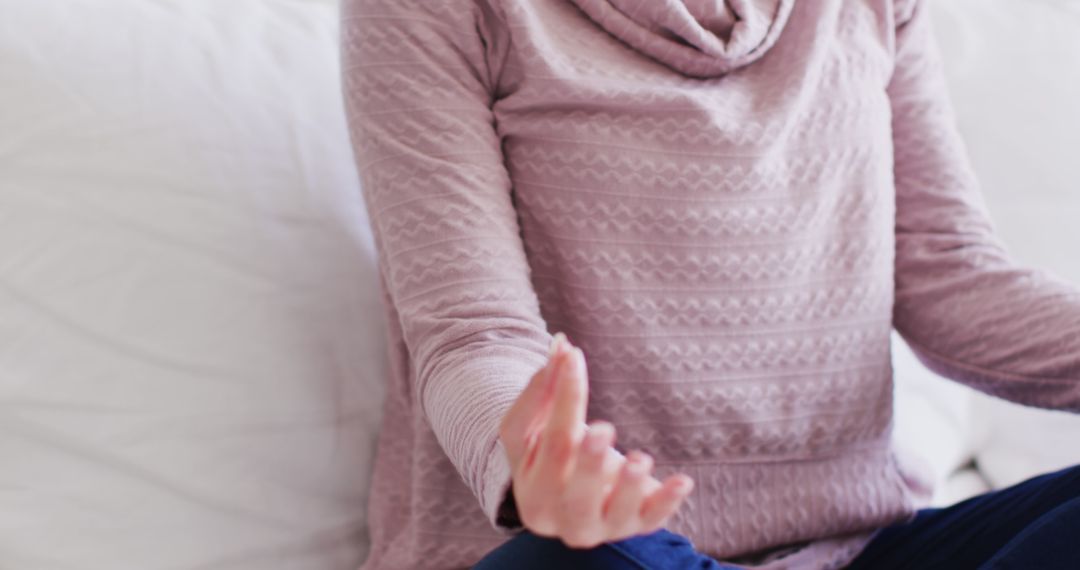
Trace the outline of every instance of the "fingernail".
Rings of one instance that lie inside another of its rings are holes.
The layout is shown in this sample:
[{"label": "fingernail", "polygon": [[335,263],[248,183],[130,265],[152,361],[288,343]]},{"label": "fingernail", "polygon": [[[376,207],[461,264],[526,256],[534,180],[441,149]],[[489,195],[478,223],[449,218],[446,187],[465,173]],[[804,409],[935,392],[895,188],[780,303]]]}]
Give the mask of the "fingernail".
[{"label": "fingernail", "polygon": [[556,355],[560,350],[562,346],[566,343],[566,337],[564,333],[558,331],[553,337],[549,345],[549,357]]},{"label": "fingernail", "polygon": [[635,457],[628,460],[627,468],[629,475],[636,477],[642,476],[645,474],[646,466],[645,461],[639,457]]},{"label": "fingernail", "polygon": [[576,373],[576,365],[573,359],[573,355],[565,349],[564,344],[551,359],[551,369],[554,381],[558,382],[568,377],[573,377]]},{"label": "fingernail", "polygon": [[573,352],[575,369],[578,374],[584,377],[586,372],[586,366],[583,352],[580,348],[576,347],[573,350]]},{"label": "fingernail", "polygon": [[684,495],[689,494],[693,487],[693,484],[691,480],[687,478],[678,478],[675,482],[674,489],[677,494]]},{"label": "fingernail", "polygon": [[587,451],[591,453],[599,453],[605,450],[608,446],[610,441],[612,430],[611,426],[607,424],[596,424],[589,427],[588,437],[586,445]]}]

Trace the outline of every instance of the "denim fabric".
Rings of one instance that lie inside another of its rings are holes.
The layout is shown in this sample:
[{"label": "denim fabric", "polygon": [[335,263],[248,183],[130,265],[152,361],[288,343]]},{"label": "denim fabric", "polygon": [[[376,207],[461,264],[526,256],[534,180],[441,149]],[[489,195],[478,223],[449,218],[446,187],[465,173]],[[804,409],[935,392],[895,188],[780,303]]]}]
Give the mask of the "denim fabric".
[{"label": "denim fabric", "polygon": [[1029,569],[1033,570],[1080,569],[1080,465],[1030,479],[1011,487],[981,495],[946,508],[921,510],[911,522],[882,529],[850,566],[848,570],[936,569],[965,570]]},{"label": "denim fabric", "polygon": [[[1015,569],[1080,570],[1080,465],[1034,478],[1008,488],[984,494],[949,507],[922,510],[909,522],[881,529],[860,555],[848,566],[848,570],[946,569],[951,570],[1011,570]],[[560,541],[523,533],[493,551],[476,566],[474,570],[722,570],[728,567],[696,551],[686,537],[663,531],[585,550],[568,549]]]},{"label": "denim fabric", "polygon": [[726,568],[711,558],[697,552],[689,540],[681,535],[662,530],[652,534],[606,544],[589,550],[576,550],[565,547],[560,540],[540,537],[526,532],[517,536],[492,552],[475,566],[474,570],[627,570],[722,570]]}]

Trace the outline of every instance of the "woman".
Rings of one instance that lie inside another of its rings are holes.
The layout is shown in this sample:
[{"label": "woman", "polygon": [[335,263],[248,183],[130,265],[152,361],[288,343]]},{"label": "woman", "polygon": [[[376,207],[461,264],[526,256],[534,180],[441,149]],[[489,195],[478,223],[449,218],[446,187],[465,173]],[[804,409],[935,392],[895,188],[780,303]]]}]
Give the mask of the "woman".
[{"label": "woman", "polygon": [[1080,411],[1080,297],[1075,290],[1013,265],[993,235],[953,122],[923,3],[917,0],[348,0],[343,13],[345,89],[355,150],[379,250],[392,339],[394,369],[371,498],[372,552],[365,568],[705,568],[1080,567],[1067,538],[1080,535],[1080,470],[1066,470],[944,510],[928,510],[926,481],[891,449],[892,394],[889,337],[895,326],[932,369],[985,392],[1028,405]]}]

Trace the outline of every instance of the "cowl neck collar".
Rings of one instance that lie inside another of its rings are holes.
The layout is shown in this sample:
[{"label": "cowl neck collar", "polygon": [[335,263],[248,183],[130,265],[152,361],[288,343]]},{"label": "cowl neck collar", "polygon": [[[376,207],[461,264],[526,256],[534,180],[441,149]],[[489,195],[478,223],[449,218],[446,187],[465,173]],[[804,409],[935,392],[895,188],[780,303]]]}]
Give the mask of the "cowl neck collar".
[{"label": "cowl neck collar", "polygon": [[657,61],[685,75],[703,78],[718,77],[757,60],[775,43],[788,19],[794,0],[571,0],[596,24],[631,47]]}]

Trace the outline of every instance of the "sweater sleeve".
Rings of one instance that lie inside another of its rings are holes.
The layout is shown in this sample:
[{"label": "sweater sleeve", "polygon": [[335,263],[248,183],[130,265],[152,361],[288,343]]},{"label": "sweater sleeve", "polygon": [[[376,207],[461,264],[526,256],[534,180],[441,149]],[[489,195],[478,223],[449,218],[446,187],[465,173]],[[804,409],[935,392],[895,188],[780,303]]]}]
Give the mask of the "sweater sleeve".
[{"label": "sweater sleeve", "polygon": [[[895,67],[888,90],[892,108],[896,193],[895,326],[927,366],[941,374],[993,395],[1026,405],[1080,412],[1080,292],[1042,273],[1016,266],[996,238],[957,129],[924,3],[920,1],[898,17]],[[1001,81],[1009,81],[1005,69]]]},{"label": "sweater sleeve", "polygon": [[350,132],[378,253],[382,280],[409,355],[409,395],[425,417],[440,444],[495,526],[507,524],[498,513],[507,496],[512,474],[497,434],[500,421],[531,376],[545,363],[549,338],[532,285],[492,110],[493,70],[487,66],[501,42],[490,34],[492,13],[474,0],[346,0],[342,10],[343,82]]}]

